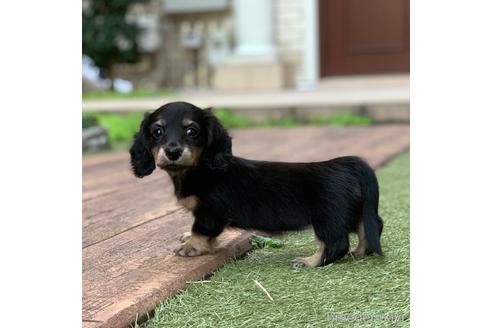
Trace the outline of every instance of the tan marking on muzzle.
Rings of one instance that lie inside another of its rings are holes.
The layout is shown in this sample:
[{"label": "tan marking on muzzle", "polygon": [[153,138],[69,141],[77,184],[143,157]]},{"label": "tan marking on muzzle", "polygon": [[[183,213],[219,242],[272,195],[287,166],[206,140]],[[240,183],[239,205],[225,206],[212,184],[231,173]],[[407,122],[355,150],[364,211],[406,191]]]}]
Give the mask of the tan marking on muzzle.
[{"label": "tan marking on muzzle", "polygon": [[183,147],[183,152],[180,158],[177,162],[177,163],[188,166],[196,166],[198,162],[200,154],[201,154],[201,150],[196,148],[192,149],[191,147],[187,146]]},{"label": "tan marking on muzzle", "polygon": [[199,151],[192,151],[189,146],[184,146],[181,156],[177,160],[173,161],[168,158],[165,153],[165,149],[162,145],[157,147],[153,148],[152,152],[154,156],[155,161],[157,165],[163,165],[167,164],[172,163],[185,166],[193,166],[197,164],[200,153]]},{"label": "tan marking on muzzle", "polygon": [[165,154],[164,147],[160,146],[161,147],[154,147],[152,150],[152,151],[154,158],[155,161],[158,166],[161,165],[165,164],[168,160]]}]

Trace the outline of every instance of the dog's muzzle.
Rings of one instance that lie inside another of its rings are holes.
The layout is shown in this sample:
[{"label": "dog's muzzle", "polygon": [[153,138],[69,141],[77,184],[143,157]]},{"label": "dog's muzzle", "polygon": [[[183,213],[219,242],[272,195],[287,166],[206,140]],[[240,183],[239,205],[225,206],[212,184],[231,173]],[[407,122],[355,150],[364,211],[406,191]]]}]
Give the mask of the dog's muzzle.
[{"label": "dog's muzzle", "polygon": [[171,161],[176,161],[181,157],[183,153],[183,149],[181,148],[174,147],[172,148],[165,148],[165,156]]},{"label": "dog's muzzle", "polygon": [[157,166],[163,169],[177,169],[180,167],[186,167],[194,165],[194,157],[189,147],[185,146],[184,148],[178,147],[163,147],[156,149],[154,153],[155,161]]}]

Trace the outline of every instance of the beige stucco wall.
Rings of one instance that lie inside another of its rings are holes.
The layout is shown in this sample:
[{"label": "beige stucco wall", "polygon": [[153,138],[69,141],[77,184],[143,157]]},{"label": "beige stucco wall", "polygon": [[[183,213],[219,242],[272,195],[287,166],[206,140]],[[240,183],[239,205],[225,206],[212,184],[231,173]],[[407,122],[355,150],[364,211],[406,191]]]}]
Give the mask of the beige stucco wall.
[{"label": "beige stucco wall", "polygon": [[273,0],[274,18],[274,35],[277,48],[280,58],[285,62],[291,64],[294,71],[294,78],[301,77],[303,73],[302,60],[303,52],[304,16],[304,0]]}]

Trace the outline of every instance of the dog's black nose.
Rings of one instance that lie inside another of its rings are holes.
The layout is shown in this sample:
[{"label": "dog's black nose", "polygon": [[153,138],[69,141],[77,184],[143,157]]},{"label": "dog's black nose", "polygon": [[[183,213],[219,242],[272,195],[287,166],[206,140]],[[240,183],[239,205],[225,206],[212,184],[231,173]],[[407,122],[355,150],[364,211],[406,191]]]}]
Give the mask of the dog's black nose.
[{"label": "dog's black nose", "polygon": [[181,157],[183,150],[180,148],[170,147],[165,149],[165,153],[169,160],[174,161]]}]

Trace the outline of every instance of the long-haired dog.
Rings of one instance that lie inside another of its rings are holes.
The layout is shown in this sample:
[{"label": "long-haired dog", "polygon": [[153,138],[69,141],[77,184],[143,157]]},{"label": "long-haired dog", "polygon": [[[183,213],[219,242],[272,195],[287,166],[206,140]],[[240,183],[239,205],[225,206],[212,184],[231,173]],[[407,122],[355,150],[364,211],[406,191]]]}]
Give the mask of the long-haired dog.
[{"label": "long-haired dog", "polygon": [[130,151],[132,168],[135,175],[140,178],[152,173],[156,166],[166,171],[172,179],[178,202],[193,213],[194,219],[190,234],[182,239],[182,243],[175,251],[180,256],[196,256],[213,252],[216,237],[227,227],[234,227],[267,231],[279,231],[296,230],[311,226],[320,245],[317,253],[305,258],[297,258],[292,261],[295,267],[313,267],[326,265],[344,257],[349,251],[349,232],[358,234],[358,245],[352,254],[358,256],[373,253],[382,254],[380,237],[384,223],[378,214],[379,193],[377,179],[372,169],[359,157],[342,157],[323,162],[305,163],[288,163],[248,160],[232,155],[230,136],[209,108],[203,110],[185,102],[174,102],[165,105],[150,114],[145,115]]}]

